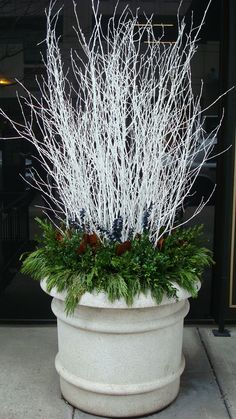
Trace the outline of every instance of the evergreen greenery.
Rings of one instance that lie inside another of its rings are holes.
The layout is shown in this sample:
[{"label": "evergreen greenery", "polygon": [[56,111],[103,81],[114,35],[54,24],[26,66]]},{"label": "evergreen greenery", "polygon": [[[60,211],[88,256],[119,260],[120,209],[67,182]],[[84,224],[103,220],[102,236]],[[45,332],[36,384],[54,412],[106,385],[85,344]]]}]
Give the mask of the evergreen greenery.
[{"label": "evergreen greenery", "polygon": [[84,292],[104,291],[111,302],[123,297],[128,305],[132,305],[135,296],[150,290],[152,296],[157,303],[161,303],[164,293],[169,297],[176,297],[176,291],[173,281],[191,293],[194,298],[197,294],[196,287],[204,268],[212,263],[211,252],[201,245],[202,231],[202,226],[185,229],[178,228],[168,235],[160,239],[156,247],[150,242],[147,232],[133,240],[123,243],[105,240],[101,242],[95,234],[86,234],[73,228],[67,229],[63,226],[60,231],[46,220],[37,219],[42,231],[42,237],[38,240],[39,246],[34,252],[22,255],[23,262],[21,272],[32,276],[36,281],[46,278],[48,291],[55,287],[59,291],[66,291],[67,295],[65,303],[67,313],[72,313]]}]

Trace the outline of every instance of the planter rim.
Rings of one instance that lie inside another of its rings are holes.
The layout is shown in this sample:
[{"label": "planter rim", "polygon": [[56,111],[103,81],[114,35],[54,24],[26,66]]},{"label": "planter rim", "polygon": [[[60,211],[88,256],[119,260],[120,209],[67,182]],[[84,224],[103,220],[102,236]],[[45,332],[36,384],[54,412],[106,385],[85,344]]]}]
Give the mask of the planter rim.
[{"label": "planter rim", "polygon": [[[78,305],[83,306],[98,308],[117,309],[130,309],[141,308],[156,307],[176,303],[176,301],[181,301],[189,298],[191,295],[188,291],[179,286],[176,282],[173,282],[174,287],[177,289],[177,298],[169,298],[164,295],[162,300],[160,304],[157,304],[155,300],[152,298],[150,290],[146,295],[142,293],[138,296],[135,297],[132,306],[128,306],[124,298],[117,300],[113,302],[109,301],[107,295],[103,292],[98,293],[94,291],[93,293],[86,292],[81,298]],[[46,279],[42,279],[40,282],[41,287],[46,293],[59,300],[65,301],[66,295],[66,291],[58,292],[54,286],[50,292],[47,290]],[[196,289],[199,290],[201,286],[200,280],[196,285]]]}]

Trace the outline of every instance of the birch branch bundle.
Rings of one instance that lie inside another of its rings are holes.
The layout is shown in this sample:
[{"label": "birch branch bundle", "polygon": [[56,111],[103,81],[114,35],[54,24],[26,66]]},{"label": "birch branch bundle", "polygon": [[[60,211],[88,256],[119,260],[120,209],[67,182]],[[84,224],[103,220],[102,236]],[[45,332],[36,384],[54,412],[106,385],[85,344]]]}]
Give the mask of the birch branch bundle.
[{"label": "birch branch bundle", "polygon": [[[93,3],[95,25],[91,37],[87,41],[81,29],[75,8],[77,23],[76,31],[79,50],[71,52],[71,69],[74,79],[73,84],[64,70],[56,30],[58,14],[53,14],[53,4],[47,12],[47,56],[45,62],[47,77],[39,81],[40,99],[25,89],[27,95],[19,98],[24,119],[24,125],[11,121],[19,136],[26,139],[36,147],[41,163],[48,176],[47,182],[34,171],[35,186],[47,197],[50,206],[55,205],[57,219],[76,226],[90,233],[94,232],[101,238],[115,239],[123,242],[147,231],[152,242],[156,244],[162,235],[176,227],[176,215],[191,192],[194,182],[213,147],[219,126],[209,135],[204,132],[200,105],[202,90],[197,98],[192,91],[191,60],[197,49],[197,40],[202,24],[197,28],[191,27],[187,34],[185,22],[178,19],[178,35],[175,43],[166,44],[155,38],[151,19],[147,18],[145,24],[139,25],[138,11],[134,16],[126,7],[118,19],[115,14],[109,21],[105,35],[102,30],[102,18]],[[24,109],[25,105],[30,109],[31,118],[27,119]],[[201,202],[194,214],[198,214],[206,202]],[[35,129],[35,121],[40,129],[41,137]],[[86,59],[80,57],[79,49],[83,51]]]}]

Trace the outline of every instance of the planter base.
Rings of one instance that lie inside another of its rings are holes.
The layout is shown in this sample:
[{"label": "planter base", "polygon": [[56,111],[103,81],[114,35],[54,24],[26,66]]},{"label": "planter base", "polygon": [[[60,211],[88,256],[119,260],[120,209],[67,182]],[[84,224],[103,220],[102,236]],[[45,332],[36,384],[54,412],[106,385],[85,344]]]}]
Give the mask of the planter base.
[{"label": "planter base", "polygon": [[[180,376],[170,383],[164,386],[160,383],[156,383],[157,389],[143,393],[143,390],[140,385],[133,386],[132,390],[136,390],[136,393],[130,394],[129,390],[124,387],[123,390],[123,394],[103,394],[82,388],[82,383],[80,383],[80,387],[69,382],[67,376],[67,380],[63,379],[61,374],[63,374],[58,357],[56,358],[56,368],[60,376],[60,384],[63,397],[72,405],[77,408],[94,415],[109,417],[133,417],[145,415],[153,413],[162,409],[169,405],[178,395],[180,383]],[[179,373],[181,373],[184,367],[184,362]],[[149,386],[152,387],[154,383],[150,383]],[[69,378],[73,380],[74,376]]]},{"label": "planter base", "polygon": [[176,379],[174,382],[163,388],[149,393],[123,396],[111,396],[88,392],[85,390],[79,389],[60,378],[60,383],[62,395],[71,405],[81,410],[94,415],[99,416],[119,418],[128,417],[138,417],[156,412],[166,407],[175,400],[179,392],[180,378]]}]

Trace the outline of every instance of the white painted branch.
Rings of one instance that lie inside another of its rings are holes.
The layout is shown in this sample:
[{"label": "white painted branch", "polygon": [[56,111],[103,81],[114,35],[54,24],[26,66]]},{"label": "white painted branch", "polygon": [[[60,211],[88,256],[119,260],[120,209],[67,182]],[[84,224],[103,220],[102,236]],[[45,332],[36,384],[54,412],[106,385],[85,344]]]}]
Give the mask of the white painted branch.
[{"label": "white painted branch", "polygon": [[[82,60],[77,51],[71,52],[71,70],[76,81],[72,84],[64,70],[55,29],[58,15],[53,15],[53,7],[50,5],[47,15],[47,57],[45,63],[48,78],[38,81],[41,97],[37,98],[26,90],[26,96],[19,98],[24,123],[11,122],[19,137],[25,138],[36,147],[41,163],[52,182],[47,182],[35,172],[36,187],[45,194],[50,206],[55,204],[57,208],[57,218],[65,221],[68,226],[72,220],[85,225],[86,230],[110,238],[115,220],[121,217],[123,222],[121,240],[125,240],[143,232],[145,216],[150,238],[156,244],[162,235],[176,227],[176,214],[183,206],[184,200],[190,195],[192,186],[213,147],[217,129],[204,140],[202,111],[200,105],[202,90],[197,98],[193,95],[191,79],[191,60],[197,49],[196,42],[201,26],[186,33],[185,23],[179,19],[178,36],[174,44],[165,45],[155,38],[149,19],[144,26],[138,26],[138,13],[129,16],[127,7],[116,25],[114,16],[110,19],[106,36],[102,33],[101,20],[97,8],[93,7],[95,25],[91,38],[87,41],[82,31],[76,13],[78,48],[84,52],[86,59]],[[31,118],[26,117],[24,105],[31,110]],[[143,43],[143,37],[146,33],[149,43]],[[196,210],[196,214],[204,207],[202,202]],[[40,130],[41,136],[35,130],[35,121]],[[8,116],[1,112],[9,121]],[[199,162],[199,152],[202,157]]]}]

